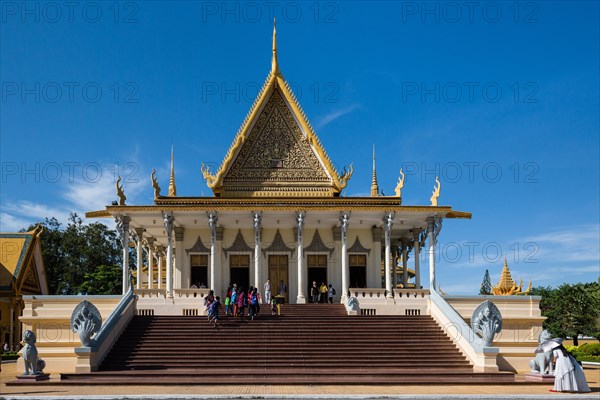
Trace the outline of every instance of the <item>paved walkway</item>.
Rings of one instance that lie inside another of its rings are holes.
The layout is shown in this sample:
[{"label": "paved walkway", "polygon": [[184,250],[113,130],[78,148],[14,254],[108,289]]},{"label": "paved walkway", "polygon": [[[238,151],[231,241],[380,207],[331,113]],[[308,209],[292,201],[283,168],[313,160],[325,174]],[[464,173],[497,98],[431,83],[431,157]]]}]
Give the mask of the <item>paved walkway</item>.
[{"label": "paved walkway", "polygon": [[[237,398],[242,399],[255,399],[259,398],[272,399],[300,400],[317,399],[407,399],[443,400],[448,399],[534,399],[538,400],[557,399],[600,399],[600,369],[585,369],[587,380],[593,391],[591,394],[560,394],[548,392],[552,385],[542,384],[485,385],[421,385],[367,386],[362,385],[342,386],[329,385],[325,386],[292,385],[286,386],[245,386],[201,385],[179,386],[70,386],[64,385],[42,386],[6,386],[4,382],[15,379],[16,371],[16,363],[3,364],[0,376],[0,399],[48,399],[52,398],[87,399],[221,399]],[[519,382],[524,379],[518,376]],[[52,375],[52,379],[59,378]]]}]

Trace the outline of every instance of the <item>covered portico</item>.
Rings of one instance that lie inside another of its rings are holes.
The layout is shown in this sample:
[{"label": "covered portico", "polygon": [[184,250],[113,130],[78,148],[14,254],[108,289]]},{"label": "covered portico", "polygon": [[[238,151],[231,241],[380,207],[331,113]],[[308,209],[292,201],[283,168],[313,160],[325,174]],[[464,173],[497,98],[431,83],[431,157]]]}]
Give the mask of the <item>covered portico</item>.
[{"label": "covered portico", "polygon": [[[87,216],[111,216],[127,223],[128,235],[144,255],[138,261],[135,288],[165,291],[167,297],[173,297],[173,290],[204,286],[222,294],[230,282],[262,288],[268,278],[275,288],[282,279],[289,288],[289,302],[305,303],[308,299],[307,289],[316,278],[337,288],[340,300],[344,301],[350,287],[386,288],[386,298],[393,299],[393,288],[421,288],[421,251],[429,252],[430,287],[435,287],[435,242],[443,218],[469,218],[469,214],[455,212],[444,206],[400,206],[397,198],[331,198],[326,203],[317,199],[251,199],[181,198],[167,199],[151,206],[110,206],[102,212],[91,213]],[[127,290],[129,279],[124,279],[124,290]],[[394,273],[399,268],[402,275]],[[382,263],[385,273],[381,274]],[[172,254],[170,261],[166,254]]]}]

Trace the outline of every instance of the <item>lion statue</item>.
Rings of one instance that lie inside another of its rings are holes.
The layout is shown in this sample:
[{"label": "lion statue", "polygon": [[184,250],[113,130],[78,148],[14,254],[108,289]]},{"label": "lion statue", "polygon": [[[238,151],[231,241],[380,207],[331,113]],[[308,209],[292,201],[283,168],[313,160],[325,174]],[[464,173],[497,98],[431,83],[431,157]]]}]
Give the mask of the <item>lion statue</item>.
[{"label": "lion statue", "polygon": [[23,335],[23,342],[25,342],[23,350],[23,358],[25,370],[24,375],[39,375],[43,374],[43,370],[45,367],[45,361],[38,357],[38,351],[35,345],[36,341],[36,337],[34,332],[30,330],[26,330]]},{"label": "lion statue", "polygon": [[[548,374],[552,375],[554,371],[554,364],[552,355],[552,351],[547,351],[543,353],[537,353],[534,359],[529,360],[529,365],[531,369],[531,373],[538,374]],[[547,330],[543,330],[539,336],[538,343],[542,343],[551,339],[552,337],[551,333]]]}]

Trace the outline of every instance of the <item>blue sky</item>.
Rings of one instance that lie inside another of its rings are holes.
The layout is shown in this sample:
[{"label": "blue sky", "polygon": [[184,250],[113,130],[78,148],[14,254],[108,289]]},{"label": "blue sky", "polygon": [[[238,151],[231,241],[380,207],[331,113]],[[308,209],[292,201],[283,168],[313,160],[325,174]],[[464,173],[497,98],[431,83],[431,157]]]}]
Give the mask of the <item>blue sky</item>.
[{"label": "blue sky", "polygon": [[121,174],[130,205],[152,203],[149,173],[155,167],[164,187],[167,181],[170,144],[175,144],[178,195],[210,195],[200,173],[200,163],[219,164],[270,69],[272,18],[277,18],[280,65],[334,163],[340,168],[353,162],[356,170],[345,193],[349,196],[369,194],[371,171],[371,145],[376,145],[379,185],[385,194],[392,194],[400,167],[405,170],[404,204],[427,204],[437,174],[442,182],[440,203],[474,213],[471,221],[446,221],[440,239],[439,282],[447,294],[476,294],[486,268],[496,283],[506,255],[514,276],[541,286],[597,280],[600,272],[599,3],[594,1],[482,2],[376,2],[215,2],[188,1],[78,2],[72,7],[61,2],[3,1],[1,5],[0,69],[2,86],[0,103],[1,159],[0,230],[13,231],[52,215],[64,221],[69,213],[100,209],[114,199],[114,175]]}]

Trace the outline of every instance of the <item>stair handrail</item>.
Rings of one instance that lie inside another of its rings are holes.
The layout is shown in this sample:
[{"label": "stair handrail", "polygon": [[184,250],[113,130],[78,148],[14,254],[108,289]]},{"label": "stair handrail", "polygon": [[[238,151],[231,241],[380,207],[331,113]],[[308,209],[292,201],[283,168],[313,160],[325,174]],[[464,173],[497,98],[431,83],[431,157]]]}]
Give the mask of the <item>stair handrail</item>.
[{"label": "stair handrail", "polygon": [[128,292],[124,295],[115,308],[109,316],[94,339],[95,343],[92,347],[92,351],[97,352],[106,339],[112,331],[112,330],[130,304],[134,301],[135,297],[133,285],[130,285]]},{"label": "stair handrail", "polygon": [[[431,310],[431,314],[446,331],[449,326],[454,327],[458,332],[457,337],[453,338],[455,343],[465,355],[473,364],[475,369],[485,371],[498,371],[497,361],[496,359],[499,352],[499,348],[486,346],[484,341],[475,333],[462,317],[434,288],[430,288],[430,298],[432,305]],[[435,310],[439,310],[440,316]]]},{"label": "stair handrail", "polygon": [[75,348],[74,350],[77,357],[77,363],[75,369],[76,373],[87,373],[96,371],[123,331],[135,314],[135,300],[134,285],[131,284],[128,291],[125,293],[115,308],[108,317],[98,333],[95,335],[93,345],[89,347],[84,346]]}]

